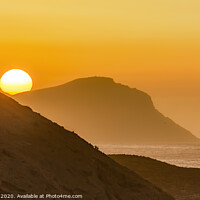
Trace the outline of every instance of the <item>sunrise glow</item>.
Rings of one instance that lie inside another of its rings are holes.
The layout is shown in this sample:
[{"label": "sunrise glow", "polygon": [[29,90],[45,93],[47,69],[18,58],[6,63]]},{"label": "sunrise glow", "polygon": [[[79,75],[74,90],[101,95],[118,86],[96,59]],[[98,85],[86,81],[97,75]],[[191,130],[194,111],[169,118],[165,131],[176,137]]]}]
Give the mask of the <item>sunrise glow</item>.
[{"label": "sunrise glow", "polygon": [[0,86],[2,91],[11,95],[14,95],[20,93],[30,91],[32,88],[32,84],[33,86],[32,80],[28,73],[25,72],[19,69],[13,69],[5,73],[2,77],[0,82]]}]

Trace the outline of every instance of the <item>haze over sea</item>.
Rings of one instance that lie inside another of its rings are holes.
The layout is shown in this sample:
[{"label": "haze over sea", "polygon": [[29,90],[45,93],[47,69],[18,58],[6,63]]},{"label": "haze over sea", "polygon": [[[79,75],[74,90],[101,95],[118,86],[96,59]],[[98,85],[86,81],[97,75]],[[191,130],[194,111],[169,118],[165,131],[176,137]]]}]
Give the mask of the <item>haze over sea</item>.
[{"label": "haze over sea", "polygon": [[100,150],[107,154],[121,154],[136,155],[148,157],[152,158],[178,166],[183,167],[196,168],[200,168],[200,145],[134,145],[130,146],[110,145],[99,145]]}]

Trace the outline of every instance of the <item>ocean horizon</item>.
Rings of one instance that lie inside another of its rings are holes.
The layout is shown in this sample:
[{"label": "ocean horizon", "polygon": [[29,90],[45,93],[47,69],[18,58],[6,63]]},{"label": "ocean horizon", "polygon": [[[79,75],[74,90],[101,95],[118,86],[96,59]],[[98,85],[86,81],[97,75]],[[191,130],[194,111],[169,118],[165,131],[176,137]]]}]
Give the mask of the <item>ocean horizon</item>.
[{"label": "ocean horizon", "polygon": [[200,145],[98,145],[99,149],[106,154],[120,154],[135,155],[148,157],[164,162],[181,167],[194,168],[200,168]]}]

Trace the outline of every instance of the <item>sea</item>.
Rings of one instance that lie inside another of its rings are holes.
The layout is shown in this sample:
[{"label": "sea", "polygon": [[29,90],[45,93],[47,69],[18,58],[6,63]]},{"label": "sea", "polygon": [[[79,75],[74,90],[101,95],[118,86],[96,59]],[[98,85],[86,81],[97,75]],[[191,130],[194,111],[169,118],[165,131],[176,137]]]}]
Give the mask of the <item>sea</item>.
[{"label": "sea", "polygon": [[193,168],[200,168],[200,145],[134,145],[130,146],[110,145],[98,145],[99,149],[106,154],[120,154],[135,155],[148,157],[168,163],[174,165],[182,167]]}]

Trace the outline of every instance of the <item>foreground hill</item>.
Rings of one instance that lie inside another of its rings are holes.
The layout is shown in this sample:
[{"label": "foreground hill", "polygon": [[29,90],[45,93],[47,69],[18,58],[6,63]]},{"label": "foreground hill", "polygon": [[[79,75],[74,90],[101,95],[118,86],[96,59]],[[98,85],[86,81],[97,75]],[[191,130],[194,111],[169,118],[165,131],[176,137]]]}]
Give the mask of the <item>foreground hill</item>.
[{"label": "foreground hill", "polygon": [[183,168],[175,166],[162,162],[152,159],[145,157],[125,155],[110,155],[111,158],[120,164],[134,171],[146,179],[150,181],[167,192],[172,195],[178,200],[200,200],[200,169],[188,168]]},{"label": "foreground hill", "polygon": [[169,118],[165,117],[155,109],[150,96],[145,93],[134,88],[115,83],[111,78],[92,77],[90,78],[86,78],[78,79],[63,85],[51,88],[34,91],[14,96],[20,103],[31,106],[34,110],[39,112],[69,129],[77,132],[84,138],[96,144],[126,144],[153,143],[159,144],[163,143],[170,144],[196,143],[200,141],[188,131],[176,124],[171,120]]},{"label": "foreground hill", "polygon": [[32,112],[30,108],[22,106],[13,100],[0,93],[0,193],[10,193],[19,194],[34,193],[39,194],[43,193],[60,194],[71,194],[83,195],[83,199],[92,200],[128,200],[132,199],[137,200],[169,200],[174,199],[159,189],[124,167],[121,166],[86,142],[74,133],[67,131],[63,128],[36,113]]}]

